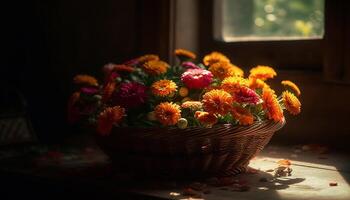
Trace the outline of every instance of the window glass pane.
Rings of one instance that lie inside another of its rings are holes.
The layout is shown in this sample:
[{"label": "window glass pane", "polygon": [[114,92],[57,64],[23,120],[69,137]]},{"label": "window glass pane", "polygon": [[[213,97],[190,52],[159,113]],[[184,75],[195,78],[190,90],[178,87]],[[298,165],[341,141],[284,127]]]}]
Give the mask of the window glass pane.
[{"label": "window glass pane", "polygon": [[318,39],[323,37],[324,31],[324,0],[216,0],[214,7],[214,33],[216,39],[229,42],[232,41],[267,40],[288,40],[311,39]]}]

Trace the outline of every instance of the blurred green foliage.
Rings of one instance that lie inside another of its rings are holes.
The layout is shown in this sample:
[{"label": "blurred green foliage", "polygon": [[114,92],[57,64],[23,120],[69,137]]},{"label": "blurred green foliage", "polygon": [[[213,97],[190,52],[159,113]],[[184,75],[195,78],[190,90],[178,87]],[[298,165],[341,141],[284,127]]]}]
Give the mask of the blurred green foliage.
[{"label": "blurred green foliage", "polygon": [[223,0],[223,22],[224,26],[223,30],[224,36],[235,37],[248,37],[252,36],[265,37],[318,37],[323,36],[324,30],[324,0]]}]

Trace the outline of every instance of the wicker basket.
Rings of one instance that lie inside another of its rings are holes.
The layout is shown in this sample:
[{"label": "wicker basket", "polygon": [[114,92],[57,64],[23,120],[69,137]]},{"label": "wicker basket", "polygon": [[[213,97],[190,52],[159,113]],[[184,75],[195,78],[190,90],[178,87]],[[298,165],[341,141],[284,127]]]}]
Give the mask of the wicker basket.
[{"label": "wicker basket", "polygon": [[217,125],[211,128],[202,128],[198,127],[185,129],[171,128],[115,128],[109,136],[97,136],[97,142],[105,153],[122,169],[151,176],[160,174],[179,177],[197,176],[201,177],[210,176],[228,176],[236,174],[246,170],[249,160],[259,153],[270,140],[275,131],[283,127],[285,120],[281,122],[265,121],[256,123],[250,126]]}]

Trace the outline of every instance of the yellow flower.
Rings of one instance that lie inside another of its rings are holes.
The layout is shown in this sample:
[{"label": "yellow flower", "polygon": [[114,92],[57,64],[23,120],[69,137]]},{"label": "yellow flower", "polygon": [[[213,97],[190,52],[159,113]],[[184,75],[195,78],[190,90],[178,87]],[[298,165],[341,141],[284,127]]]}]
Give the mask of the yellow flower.
[{"label": "yellow flower", "polygon": [[232,116],[236,119],[238,120],[239,124],[244,125],[251,125],[253,123],[254,119],[253,115],[247,110],[243,108],[239,107],[234,107],[231,111]]},{"label": "yellow flower", "polygon": [[169,125],[175,125],[181,117],[181,113],[180,106],[176,104],[167,102],[163,102],[156,106],[155,111],[155,115],[158,121],[164,125],[168,126]]},{"label": "yellow flower", "polygon": [[213,114],[206,112],[201,111],[197,111],[195,114],[195,118],[202,124],[206,126],[210,127],[218,122],[217,117]]},{"label": "yellow flower", "polygon": [[269,88],[270,89],[264,89],[263,91],[262,98],[264,102],[263,103],[263,107],[266,112],[267,116],[269,119],[273,119],[276,122],[282,121],[283,119],[283,111],[280,106],[274,91],[273,90]]},{"label": "yellow flower", "polygon": [[158,75],[166,73],[169,67],[169,66],[166,62],[158,60],[150,60],[152,61],[147,61],[147,62],[143,64],[143,68],[145,71],[147,73],[151,75]]},{"label": "yellow flower", "polygon": [[239,91],[242,86],[248,87],[248,80],[241,77],[228,77],[223,80],[221,84],[221,88],[232,95],[237,92]]},{"label": "yellow flower", "polygon": [[231,109],[232,108],[233,98],[230,94],[223,90],[216,90],[216,89],[208,92],[203,95],[202,103],[203,103],[204,110],[212,114],[217,114],[224,115],[228,113]]},{"label": "yellow flower", "polygon": [[182,99],[181,102],[183,103],[184,102],[191,101],[193,100],[189,97],[186,97]]},{"label": "yellow flower", "polygon": [[176,49],[175,51],[175,55],[179,57],[183,57],[191,59],[195,59],[196,57],[196,56],[193,52],[183,49]]},{"label": "yellow flower", "polygon": [[179,95],[182,97],[186,97],[187,96],[189,92],[187,88],[185,87],[181,87],[179,90]]},{"label": "yellow flower", "polygon": [[249,81],[249,88],[254,90],[259,89],[269,88],[269,85],[263,81],[264,80],[254,78],[250,78]]},{"label": "yellow flower", "polygon": [[243,77],[244,75],[244,71],[240,68],[237,66],[230,63],[229,65],[230,65],[232,69],[230,70],[232,71],[231,74],[233,71],[233,76],[238,76]]},{"label": "yellow flower", "polygon": [[283,103],[285,107],[292,115],[296,115],[300,113],[301,109],[301,104],[297,97],[292,93],[288,91],[284,91],[282,94]]},{"label": "yellow flower", "polygon": [[226,62],[217,62],[212,64],[211,64],[208,70],[216,77],[222,80],[223,79],[227,77],[234,76],[243,76],[243,71],[239,68],[230,63]]},{"label": "yellow flower", "polygon": [[201,102],[199,101],[185,101],[187,102],[183,102],[181,106],[181,107],[185,109],[189,108],[189,109],[197,111],[198,110],[202,109],[202,105],[203,106]]},{"label": "yellow flower", "polygon": [[277,74],[274,69],[268,66],[260,66],[260,65],[251,69],[250,72],[249,78],[261,79],[261,80],[265,81],[267,79],[272,78],[277,75]]},{"label": "yellow flower", "polygon": [[75,84],[79,84],[93,86],[98,86],[98,82],[97,79],[92,76],[88,75],[76,75],[73,80]]},{"label": "yellow flower", "polygon": [[142,64],[149,61],[154,60],[152,61],[157,61],[159,60],[159,56],[154,54],[147,54],[142,56],[141,56],[138,58],[137,59],[138,62]]},{"label": "yellow flower", "polygon": [[204,65],[209,66],[215,63],[220,62],[225,62],[230,63],[230,61],[226,56],[219,52],[215,52],[215,51],[207,55],[203,58],[203,61]]},{"label": "yellow flower", "polygon": [[155,82],[154,82],[151,87],[151,90],[153,94],[159,96],[163,97],[168,96],[177,91],[177,87],[176,83],[171,80],[160,80]]},{"label": "yellow flower", "polygon": [[291,89],[292,89],[293,92],[298,96],[300,96],[301,92],[299,88],[296,84],[291,81],[287,80],[283,80],[281,83],[282,85]]}]

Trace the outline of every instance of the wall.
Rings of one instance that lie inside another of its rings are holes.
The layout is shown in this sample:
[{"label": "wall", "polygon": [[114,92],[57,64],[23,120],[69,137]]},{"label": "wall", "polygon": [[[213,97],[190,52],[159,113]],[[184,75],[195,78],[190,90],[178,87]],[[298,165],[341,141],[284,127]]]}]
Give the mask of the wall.
[{"label": "wall", "polygon": [[345,84],[337,84],[324,81],[323,75],[321,72],[309,71],[302,71],[278,71],[278,76],[272,83],[274,88],[282,89],[280,83],[281,80],[293,80],[298,84],[302,92],[300,99],[302,103],[302,111],[300,115],[296,116],[292,116],[286,113],[286,117],[287,123],[285,127],[274,136],[273,141],[286,144],[291,144],[322,143],[334,145],[338,148],[348,148],[348,142],[350,131],[350,127],[348,124],[350,109],[349,105],[350,93],[350,86]]},{"label": "wall", "polygon": [[169,5],[168,1],[155,0],[147,1],[130,0],[126,1],[104,0],[105,1],[61,0],[44,1],[40,0],[29,0],[22,3],[8,1],[2,4],[1,20],[3,36],[1,39],[3,52],[0,64],[0,89],[10,89],[17,88],[23,92],[29,104],[29,110],[35,129],[43,141],[56,141],[63,136],[70,134],[65,122],[66,101],[71,92],[72,87],[71,80],[74,75],[80,73],[91,74],[98,77],[101,75],[100,68],[108,62],[120,63],[145,53],[156,53],[166,60],[169,54],[169,29],[167,9]]}]

